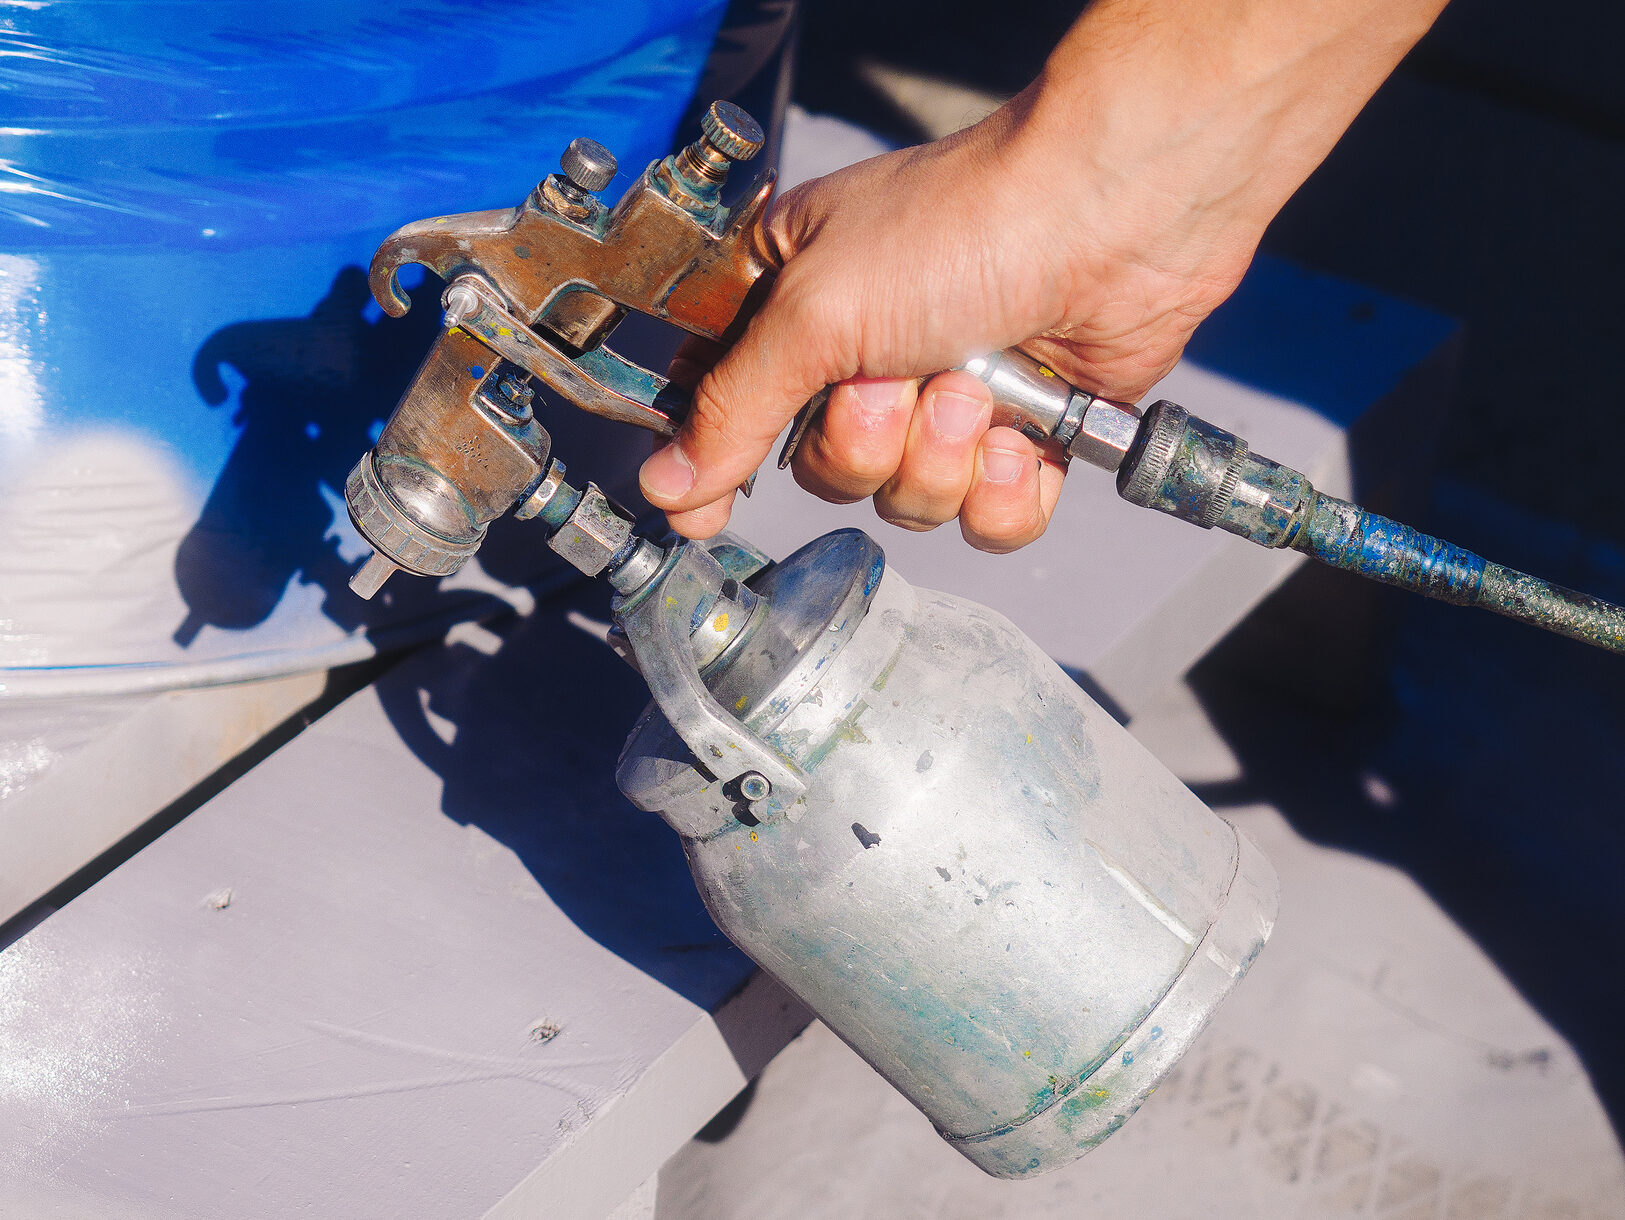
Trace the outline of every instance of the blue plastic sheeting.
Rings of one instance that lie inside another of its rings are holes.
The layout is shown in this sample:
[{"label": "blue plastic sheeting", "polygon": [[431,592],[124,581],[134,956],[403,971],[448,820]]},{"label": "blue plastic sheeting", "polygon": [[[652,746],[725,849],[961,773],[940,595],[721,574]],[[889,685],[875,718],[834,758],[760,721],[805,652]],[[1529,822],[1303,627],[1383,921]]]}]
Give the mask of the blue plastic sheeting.
[{"label": "blue plastic sheeting", "polygon": [[[438,325],[437,284],[425,285],[406,320],[381,319],[359,273],[384,235],[414,218],[518,204],[576,135],[595,137],[617,153],[624,172],[604,193],[611,198],[670,144],[726,6],[719,0],[600,0],[570,3],[329,1],[322,3],[67,3],[6,6],[0,25],[0,479],[0,679],[8,668],[185,663],[278,651],[281,670],[300,667],[297,656],[446,602],[428,590],[405,591],[366,611],[341,588],[361,552],[342,507],[343,478],[400,394]],[[620,432],[589,476],[614,483],[647,448],[636,434]],[[491,548],[487,565],[514,579],[540,563],[528,541],[519,560]]]}]

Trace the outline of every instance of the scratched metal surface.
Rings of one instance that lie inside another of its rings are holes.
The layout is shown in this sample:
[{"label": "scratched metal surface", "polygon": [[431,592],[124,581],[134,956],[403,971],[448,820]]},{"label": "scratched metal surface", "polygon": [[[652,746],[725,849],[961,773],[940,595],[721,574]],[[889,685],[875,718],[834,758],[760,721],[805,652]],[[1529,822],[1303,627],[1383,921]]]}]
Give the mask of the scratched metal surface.
[{"label": "scratched metal surface", "polygon": [[[545,612],[419,655],[341,706],[206,807],[0,954],[0,1199],[5,1215],[390,1215],[479,1215],[560,1152],[752,974],[750,964],[717,934],[693,889],[676,839],[658,819],[632,810],[613,789],[614,755],[645,697],[637,677],[554,602]],[[658,1100],[689,1122],[652,1163],[707,1119],[744,1079]],[[602,613],[590,590],[573,609]]]}]

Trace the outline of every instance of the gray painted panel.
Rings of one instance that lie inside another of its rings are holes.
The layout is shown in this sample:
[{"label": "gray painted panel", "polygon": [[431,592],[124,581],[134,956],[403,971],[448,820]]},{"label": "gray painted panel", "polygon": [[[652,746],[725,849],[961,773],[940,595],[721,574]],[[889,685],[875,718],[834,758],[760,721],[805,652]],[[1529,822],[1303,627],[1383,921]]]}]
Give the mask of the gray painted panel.
[{"label": "gray painted panel", "polygon": [[[692,889],[674,836],[656,819],[629,808],[612,787],[613,757],[644,696],[635,675],[556,606],[500,632],[468,634],[496,657],[464,642],[421,654],[345,704],[140,855],[0,954],[0,1128],[0,1183],[20,1214],[314,1214],[479,1215],[547,1160],[751,975],[750,965],[712,927]],[[729,1095],[723,1093],[696,1103],[689,1131]]]}]

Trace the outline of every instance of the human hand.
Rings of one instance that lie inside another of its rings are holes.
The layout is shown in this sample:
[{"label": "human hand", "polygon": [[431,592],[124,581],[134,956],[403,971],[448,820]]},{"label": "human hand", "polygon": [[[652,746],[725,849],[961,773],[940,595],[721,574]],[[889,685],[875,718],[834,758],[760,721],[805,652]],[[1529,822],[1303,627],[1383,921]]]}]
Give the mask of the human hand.
[{"label": "human hand", "polygon": [[[733,495],[807,397],[834,385],[821,420],[799,447],[794,472],[800,485],[836,503],[872,497],[882,518],[911,529],[930,529],[957,516],[966,540],[990,552],[1012,550],[1041,535],[1059,494],[1063,468],[1016,431],[987,427],[992,404],[986,386],[967,373],[933,373],[997,348],[1019,345],[1079,386],[1109,399],[1136,401],[1174,365],[1195,326],[1235,289],[1271,216],[1323,154],[1412,38],[1361,26],[1372,8],[1421,8],[1437,0],[1339,0],[1349,11],[1343,39],[1311,22],[1305,52],[1279,24],[1269,28],[1266,54],[1241,79],[1192,76],[1194,62],[1212,72],[1216,44],[1138,22],[1143,3],[1095,5],[1059,49],[1043,79],[981,124],[946,140],[873,159],[786,192],[770,215],[764,236],[784,269],[739,342],[697,381],[691,413],[679,436],[644,464],[643,491],[685,534],[705,538],[726,524]],[[1215,9],[1198,5],[1181,20],[1197,24]]]}]

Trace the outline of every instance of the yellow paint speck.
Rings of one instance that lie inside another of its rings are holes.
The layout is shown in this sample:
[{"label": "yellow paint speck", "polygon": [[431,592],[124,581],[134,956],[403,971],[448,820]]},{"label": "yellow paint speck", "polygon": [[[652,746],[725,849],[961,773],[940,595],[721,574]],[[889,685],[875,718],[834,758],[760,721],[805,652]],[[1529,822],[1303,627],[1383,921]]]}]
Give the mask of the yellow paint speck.
[{"label": "yellow paint speck", "polygon": [[1030,1058],[1032,1053],[1029,1049],[1023,1052],[1024,1058]]},{"label": "yellow paint speck", "polygon": [[1045,377],[1052,378],[1056,377],[1056,375],[1051,369],[1046,366],[1040,365],[1039,368],[1041,374]]},{"label": "yellow paint speck", "polygon": [[748,695],[741,695],[739,699],[736,701],[735,708],[736,711],[740,711],[744,709],[748,701]]},{"label": "yellow paint speck", "polygon": [[677,603],[675,597],[667,596],[665,600],[666,607],[674,607]]},{"label": "yellow paint speck", "polygon": [[499,336],[506,337],[512,337],[513,333],[510,328],[504,326],[500,326],[496,328]]},{"label": "yellow paint speck", "polygon": [[742,845],[736,843],[736,851],[742,851]]},{"label": "yellow paint speck", "polygon": [[1031,745],[1033,741],[1033,737],[1030,733],[1026,735],[1026,744]]},{"label": "yellow paint speck", "polygon": [[729,622],[729,617],[725,612],[715,618],[713,626],[716,631],[721,632],[727,629]]},{"label": "yellow paint speck", "polygon": [[447,217],[439,217],[434,220],[434,224],[443,224],[447,223]]},{"label": "yellow paint speck", "polygon": [[752,830],[749,833],[749,837],[752,842],[759,841],[758,831]]}]

